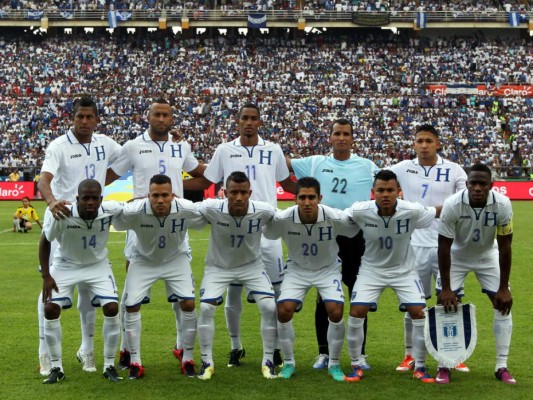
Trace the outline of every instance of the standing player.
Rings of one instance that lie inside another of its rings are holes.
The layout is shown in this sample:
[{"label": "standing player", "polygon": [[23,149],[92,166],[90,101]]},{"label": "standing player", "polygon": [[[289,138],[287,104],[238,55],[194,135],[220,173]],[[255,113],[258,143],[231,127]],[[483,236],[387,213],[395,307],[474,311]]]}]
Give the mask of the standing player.
[{"label": "standing player", "polygon": [[[246,103],[240,109],[238,116],[239,138],[227,143],[223,143],[218,146],[210,163],[204,172],[203,178],[186,180],[184,184],[186,189],[197,190],[207,188],[213,183],[227,180],[228,176],[235,171],[244,171],[250,180],[252,193],[251,199],[268,202],[272,207],[277,207],[276,181],[280,184],[285,191],[294,193],[294,182],[290,179],[284,156],[280,146],[261,138],[258,133],[261,122],[259,109],[256,104]],[[240,320],[242,309],[242,286],[236,284],[230,286],[227,293],[225,309],[227,326],[231,340],[231,349],[228,367],[240,366],[240,359],[246,355],[240,339]],[[263,237],[261,243],[261,252],[264,265],[277,294],[282,280],[283,268],[283,254],[280,240],[272,241]],[[281,365],[282,361],[278,349],[274,355],[274,365]]]},{"label": "standing player", "polygon": [[[431,125],[422,125],[417,128],[414,143],[417,158],[400,162],[389,169],[396,173],[403,195],[403,199],[412,202],[417,202],[425,206],[433,206],[442,205],[445,199],[456,192],[465,188],[466,174],[462,168],[457,164],[442,158],[437,154],[440,145],[438,131]],[[429,228],[415,230],[411,239],[411,243],[416,270],[423,284],[426,299],[430,299],[432,292],[432,285],[438,273],[438,220],[435,219]],[[413,344],[412,333],[413,328],[409,313],[405,313],[404,323],[405,357],[395,370],[400,371],[408,371],[413,369],[415,361],[412,355],[412,348]],[[468,372],[468,367],[462,363],[454,367],[459,371]]]},{"label": "standing player", "polygon": [[22,200],[22,206],[18,207],[13,217],[13,232],[22,232],[26,233],[33,228],[32,221],[38,224],[42,230],[42,226],[37,215],[36,211],[30,203],[29,198],[25,196]]},{"label": "standing player", "polygon": [[[164,174],[170,177],[172,184],[172,192],[179,197],[183,197],[182,170],[187,172],[192,176],[201,176],[205,167],[199,164],[193,155],[189,144],[183,141],[178,143],[174,142],[170,133],[174,120],[170,104],[165,99],[158,99],[151,104],[148,116],[149,128],[141,135],[134,139],[127,142],[123,147],[118,159],[108,171],[106,183],[110,183],[130,171],[132,172],[134,198],[144,197],[148,194],[150,178],[157,174]],[[172,303],[172,307],[175,314],[176,328],[176,342],[173,353],[182,362],[183,348],[181,341],[180,316],[181,310],[178,303]],[[130,363],[127,336],[123,335],[122,339],[120,360],[119,364],[120,368],[127,369]],[[125,251],[126,259],[130,259],[132,250],[135,246],[135,232],[128,232]],[[123,318],[125,309],[121,308],[121,315]]]},{"label": "standing player", "polygon": [[[121,146],[105,135],[93,133],[99,121],[96,103],[91,98],[83,97],[74,102],[73,111],[73,127],[63,135],[51,142],[47,149],[38,184],[39,191],[46,202],[50,212],[45,215],[56,219],[68,216],[70,211],[69,204],[75,201],[78,185],[83,179],[94,179],[104,186],[107,168],[116,158]],[[94,345],[94,329],[96,314],[94,308],[91,304],[89,292],[82,286],[78,288],[78,309],[80,313],[82,340],[81,346],[77,354],[78,360],[82,363],[84,371],[96,372],[93,349]],[[44,309],[40,294],[38,301],[39,339],[39,349],[40,371],[43,376],[48,374],[50,367],[49,357],[44,340],[43,328],[44,318]],[[53,247],[58,243],[52,242]]]},{"label": "standing player", "polygon": [[274,348],[276,337],[276,307],[273,287],[262,262],[260,248],[262,227],[273,218],[275,210],[267,203],[250,200],[250,181],[243,172],[238,171],[231,173],[226,181],[225,200],[209,199],[200,204],[198,210],[205,220],[211,224],[211,233],[206,260],[206,265],[200,291],[201,311],[198,323],[198,333],[202,359],[202,368],[198,378],[205,380],[210,379],[214,373],[213,353],[212,349],[215,329],[214,320],[216,306],[223,302],[222,296],[231,283],[238,283],[244,286],[248,294],[248,300],[257,303],[261,314],[261,333],[263,345],[262,376],[268,379],[276,378],[273,361]]},{"label": "standing player", "polygon": [[359,381],[363,374],[363,370],[360,365],[362,344],[364,339],[363,324],[368,312],[377,310],[377,301],[385,288],[390,287],[396,292],[400,303],[400,310],[408,311],[413,321],[413,348],[416,362],[413,377],[424,383],[431,383],[435,381],[426,371],[425,362],[426,350],[424,338],[425,308],[425,298],[420,279],[415,271],[410,248],[411,236],[416,229],[429,227],[439,212],[433,207],[426,208],[420,204],[408,202],[398,199],[400,189],[396,176],[392,171],[384,170],[376,175],[372,191],[376,200],[354,203],[348,211],[349,215],[362,230],[365,238],[365,251],[358,277],[353,289],[347,335],[347,341],[353,370],[346,379],[350,381]]},{"label": "standing player", "polygon": [[[42,383],[53,384],[65,379],[62,362],[62,332],[60,320],[61,308],[71,308],[73,293],[76,285],[84,287],[91,295],[91,303],[93,307],[102,306],[103,314],[104,361],[103,376],[114,383],[121,380],[114,367],[114,363],[120,332],[120,321],[118,315],[118,294],[109,260],[106,246],[113,217],[122,211],[122,206],[114,202],[102,203],[102,189],[97,180],[87,179],[79,184],[77,203],[66,207],[69,211],[69,217],[57,220],[50,216],[45,219],[45,225],[39,248],[39,257],[42,269],[43,285],[43,296],[42,300],[45,305],[44,335],[52,366],[48,376]],[[49,265],[51,244],[56,239],[60,245],[54,254],[51,269]]]},{"label": "standing player", "polygon": [[181,321],[183,348],[183,355],[181,367],[182,373],[190,377],[195,377],[193,354],[197,320],[195,309],[195,286],[188,255],[189,247],[186,238],[188,228],[201,225],[201,218],[195,211],[195,206],[188,200],[176,198],[172,191],[172,181],[167,175],[154,175],[149,183],[149,191],[148,198],[125,205],[123,213],[114,220],[114,227],[118,230],[131,230],[135,232],[137,239],[131,254],[129,267],[127,273],[123,299],[126,309],[124,320],[124,329],[127,336],[131,360],[129,370],[129,379],[140,379],[144,374],[140,351],[141,321],[141,304],[150,302],[150,289],[156,281],[163,280],[166,286],[168,302],[177,302],[181,310]]},{"label": "standing player", "polygon": [[315,178],[307,177],[298,180],[296,184],[296,205],[277,213],[273,221],[266,227],[265,234],[268,238],[283,238],[288,248],[287,266],[278,301],[278,331],[279,339],[285,358],[283,367],[279,374],[281,378],[290,379],[295,372],[294,343],[295,333],[292,320],[294,313],[300,310],[305,296],[311,287],[316,287],[325,302],[329,320],[327,336],[330,352],[328,371],[335,381],[344,381],[345,376],[340,367],[340,354],[343,346],[345,330],[343,316],[344,295],[341,282],[340,261],[337,255],[338,247],[335,237],[340,234],[349,237],[356,234],[359,229],[351,222],[346,213],[321,204],[320,184]]},{"label": "standing player", "polygon": [[[462,289],[468,272],[474,272],[483,292],[487,293],[494,309],[493,331],[496,343],[496,356],[495,377],[508,385],[517,383],[508,371],[507,364],[512,332],[512,322],[511,309],[513,302],[509,286],[512,250],[512,207],[509,199],[492,189],[491,170],[484,164],[475,164],[470,169],[467,182],[467,189],[459,192],[450,197],[444,202],[439,229],[439,247],[438,251],[440,276],[438,281],[441,289],[437,301],[444,306],[446,311],[450,311],[452,306],[457,310],[458,294]],[[436,381],[440,384],[447,384],[450,380],[450,370],[439,366]]]},{"label": "standing player", "polygon": [[[333,122],[329,139],[332,149],[332,153],[326,156],[313,156],[300,159],[287,159],[289,169],[299,178],[310,176],[314,177],[321,183],[322,204],[343,210],[351,206],[354,201],[362,201],[369,200],[374,176],[380,170],[371,160],[352,154],[353,139],[353,127],[348,119],[338,119]],[[337,235],[337,241],[339,248],[339,256],[342,262],[342,280],[348,288],[350,296],[355,282],[365,248],[365,242],[361,232],[352,238]],[[327,338],[328,318],[325,304],[318,295],[315,316],[315,323],[318,346],[318,355],[313,367],[317,369],[328,368],[329,355]],[[365,369],[370,369],[365,357],[361,366]],[[366,335],[367,320],[365,320],[365,339]],[[365,347],[363,343],[363,355]]]}]

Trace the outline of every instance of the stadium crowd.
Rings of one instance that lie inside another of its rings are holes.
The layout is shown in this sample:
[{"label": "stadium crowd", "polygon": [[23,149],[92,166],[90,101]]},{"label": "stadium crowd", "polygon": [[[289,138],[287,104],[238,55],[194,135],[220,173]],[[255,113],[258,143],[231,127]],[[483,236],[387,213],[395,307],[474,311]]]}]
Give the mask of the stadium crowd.
[{"label": "stadium crowd", "polygon": [[528,1],[490,0],[454,0],[450,1],[436,0],[421,1],[407,0],[306,0],[299,1],[295,0],[222,0],[218,2],[211,0],[0,0],[2,10],[19,10],[23,9],[42,10],[78,10],[82,11],[115,10],[161,10],[180,11],[184,9],[214,9],[219,7],[223,9],[246,10],[296,10],[301,9],[348,11],[390,11],[394,12],[425,11],[431,12],[448,11],[460,14],[476,12],[492,12],[500,10],[506,12],[531,10],[531,6]]},{"label": "stadium crowd", "polygon": [[444,156],[464,166],[480,161],[495,167],[504,175],[521,174],[519,167],[533,152],[533,98],[435,94],[425,89],[429,83],[480,83],[495,86],[505,83],[520,85],[533,84],[533,43],[531,39],[470,37],[438,38],[409,37],[390,33],[356,33],[351,37],[326,34],[310,34],[301,39],[263,35],[196,36],[190,39],[166,34],[101,36],[88,34],[79,36],[18,38],[0,38],[0,167],[41,166],[47,144],[69,127],[73,99],[85,92],[98,99],[102,119],[97,129],[122,143],[147,129],[145,112],[152,99],[163,96],[173,101],[178,126],[191,143],[196,156],[208,163],[218,143],[235,137],[235,112],[245,99],[257,102],[263,111],[263,136],[280,144],[287,156],[298,157],[329,152],[328,136],[331,120],[342,116],[353,120],[358,154],[371,159],[381,168],[413,156],[413,134],[415,125],[425,122],[435,125],[441,131]]}]

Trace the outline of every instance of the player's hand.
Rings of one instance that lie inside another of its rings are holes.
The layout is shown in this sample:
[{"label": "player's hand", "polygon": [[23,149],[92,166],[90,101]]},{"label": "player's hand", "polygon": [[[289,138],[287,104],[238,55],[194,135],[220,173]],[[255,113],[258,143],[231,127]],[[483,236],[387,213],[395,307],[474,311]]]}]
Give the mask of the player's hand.
[{"label": "player's hand", "polygon": [[59,201],[54,201],[49,204],[49,209],[56,220],[59,220],[64,219],[70,216],[71,215],[70,211],[67,206],[71,204],[71,203],[65,200],[57,200]]},{"label": "player's hand", "polygon": [[172,141],[176,143],[181,141],[184,140],[184,136],[182,132],[178,129],[174,128],[175,129],[171,129],[169,132],[172,136]]},{"label": "player's hand", "polygon": [[493,307],[504,315],[508,315],[511,311],[513,301],[511,293],[508,288],[503,289],[499,289],[496,293],[493,299]]},{"label": "player's hand", "polygon": [[48,275],[49,276],[43,277],[43,295],[42,300],[44,304],[45,304],[51,300],[53,291],[59,292],[59,290],[54,279],[53,280],[52,276]]},{"label": "player's hand", "polygon": [[443,306],[446,313],[453,311],[457,312],[458,308],[458,298],[455,292],[450,289],[443,289],[438,296],[438,304]]}]

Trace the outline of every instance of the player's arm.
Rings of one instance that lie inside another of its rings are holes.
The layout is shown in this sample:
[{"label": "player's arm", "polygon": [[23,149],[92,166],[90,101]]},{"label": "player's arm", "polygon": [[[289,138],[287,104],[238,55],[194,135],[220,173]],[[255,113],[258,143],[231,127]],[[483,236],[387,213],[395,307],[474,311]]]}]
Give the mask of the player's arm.
[{"label": "player's arm", "polygon": [[512,233],[502,235],[499,231],[497,235],[497,240],[499,252],[500,280],[500,285],[498,290],[493,299],[492,299],[494,308],[501,312],[504,315],[508,315],[511,311],[513,301],[511,293],[509,289],[509,282],[512,258],[512,249],[511,245],[512,239]]},{"label": "player's arm", "polygon": [[452,311],[452,305],[454,310],[457,311],[457,307],[458,299],[455,292],[452,291],[450,281],[451,259],[451,247],[453,243],[453,238],[449,238],[439,234],[438,239],[438,259],[441,284],[441,291],[438,296],[438,304],[444,305],[445,312]]},{"label": "player's arm", "polygon": [[296,193],[296,183],[292,180],[290,176],[289,176],[284,180],[279,182],[284,191],[294,194]]},{"label": "player's arm", "polygon": [[70,215],[70,211],[67,206],[71,203],[63,199],[57,200],[52,192],[51,185],[54,175],[48,172],[42,172],[40,179],[38,183],[38,188],[42,196],[45,200],[51,212],[55,219],[65,218]]},{"label": "player's arm", "polygon": [[39,244],[39,258],[41,269],[41,273],[43,281],[43,296],[42,300],[44,304],[52,298],[52,291],[54,290],[58,293],[58,288],[55,281],[50,274],[49,268],[50,260],[51,245],[50,241],[46,237],[43,232]]},{"label": "player's arm", "polygon": [[291,173],[295,173],[294,172],[292,165],[292,159],[288,157],[285,157],[287,167]]},{"label": "player's arm", "polygon": [[[201,176],[195,176],[193,175],[189,172],[193,178],[184,180],[183,182],[183,186],[184,190],[204,190],[208,188],[214,182],[212,182],[203,176],[203,170]],[[192,172],[196,170],[200,165],[194,170],[190,172]]]},{"label": "player's arm", "polygon": [[199,163],[197,167],[194,169],[190,171],[188,171],[188,174],[194,178],[197,177],[203,177],[205,169],[207,168],[207,165],[202,163]]},{"label": "player's arm", "polygon": [[119,178],[120,178],[120,176],[114,172],[112,168],[108,168],[106,172],[105,184],[106,186],[110,184]]}]

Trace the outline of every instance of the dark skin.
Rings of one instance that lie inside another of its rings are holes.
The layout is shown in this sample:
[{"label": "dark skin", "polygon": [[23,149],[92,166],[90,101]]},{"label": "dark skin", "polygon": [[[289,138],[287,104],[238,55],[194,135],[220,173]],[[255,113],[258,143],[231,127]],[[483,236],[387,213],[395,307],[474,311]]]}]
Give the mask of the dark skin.
[{"label": "dark skin", "polygon": [[[51,302],[53,291],[59,292],[57,285],[49,270],[49,261],[51,248],[51,244],[43,233],[41,237],[39,245],[39,260],[41,265],[43,282],[43,296],[42,300],[45,305],[44,310],[46,319],[51,320],[59,318],[61,313],[61,307],[57,304]],[[81,218],[88,221],[94,220],[98,214],[98,209],[102,203],[101,188],[94,184],[93,186],[86,186],[81,189],[77,199],[78,211]],[[115,317],[118,313],[118,303],[114,302],[109,302],[102,307],[103,312],[106,317]]]},{"label": "dark skin", "polygon": [[[512,258],[512,234],[502,235],[498,234],[496,238],[499,252],[500,280],[498,291],[494,294],[487,294],[494,308],[504,315],[508,315],[511,311],[513,301],[511,293],[509,289],[509,281]],[[452,290],[450,282],[451,256],[451,247],[454,239],[439,235],[439,244],[438,255],[442,289],[438,297],[438,303],[444,306],[445,312],[457,311],[457,307],[459,302],[456,292]],[[486,206],[489,193],[492,186],[491,176],[487,173],[482,171],[474,171],[469,173],[467,184],[470,205],[474,208],[482,208]]]}]

